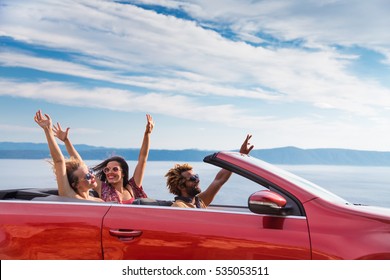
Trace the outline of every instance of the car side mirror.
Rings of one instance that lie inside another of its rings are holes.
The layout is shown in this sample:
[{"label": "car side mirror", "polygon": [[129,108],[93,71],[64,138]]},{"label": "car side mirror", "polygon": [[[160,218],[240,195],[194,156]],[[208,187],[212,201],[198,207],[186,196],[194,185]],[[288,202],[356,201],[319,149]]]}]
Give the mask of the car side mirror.
[{"label": "car side mirror", "polygon": [[248,202],[248,206],[251,211],[257,214],[268,214],[283,215],[285,211],[283,209],[287,203],[286,199],[282,196],[275,192],[268,190],[263,190],[254,193],[249,197]]}]

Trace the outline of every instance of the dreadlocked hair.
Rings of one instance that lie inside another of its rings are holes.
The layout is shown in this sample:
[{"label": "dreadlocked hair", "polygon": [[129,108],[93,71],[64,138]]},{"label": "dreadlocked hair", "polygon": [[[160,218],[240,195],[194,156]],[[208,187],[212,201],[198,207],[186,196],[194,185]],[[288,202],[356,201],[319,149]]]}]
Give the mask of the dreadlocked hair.
[{"label": "dreadlocked hair", "polygon": [[185,183],[185,179],[181,174],[186,171],[193,170],[192,166],[186,163],[184,164],[177,164],[166,173],[165,177],[167,177],[167,187],[170,193],[174,194],[175,195],[180,195],[181,193],[179,189],[179,187]]}]

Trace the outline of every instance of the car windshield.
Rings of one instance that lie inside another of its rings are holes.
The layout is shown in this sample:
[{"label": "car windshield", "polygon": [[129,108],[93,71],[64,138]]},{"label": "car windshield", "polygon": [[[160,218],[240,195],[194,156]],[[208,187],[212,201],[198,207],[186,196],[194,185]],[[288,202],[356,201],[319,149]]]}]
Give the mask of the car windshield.
[{"label": "car windshield", "polygon": [[302,188],[311,193],[317,197],[320,197],[326,200],[340,203],[345,204],[350,204],[349,202],[333,193],[307,180],[285,170],[273,165],[256,158],[252,157],[247,158],[254,164],[270,172],[275,174],[284,179]]}]

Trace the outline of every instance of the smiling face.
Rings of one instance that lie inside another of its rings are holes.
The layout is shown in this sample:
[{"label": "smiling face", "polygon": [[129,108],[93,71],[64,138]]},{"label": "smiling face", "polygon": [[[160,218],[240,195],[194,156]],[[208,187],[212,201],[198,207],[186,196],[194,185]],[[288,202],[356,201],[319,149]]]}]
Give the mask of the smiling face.
[{"label": "smiling face", "polygon": [[122,184],[124,176],[123,171],[119,162],[115,161],[109,161],[106,166],[103,170],[104,174],[105,172],[106,179],[109,184],[114,185],[119,183]]}]

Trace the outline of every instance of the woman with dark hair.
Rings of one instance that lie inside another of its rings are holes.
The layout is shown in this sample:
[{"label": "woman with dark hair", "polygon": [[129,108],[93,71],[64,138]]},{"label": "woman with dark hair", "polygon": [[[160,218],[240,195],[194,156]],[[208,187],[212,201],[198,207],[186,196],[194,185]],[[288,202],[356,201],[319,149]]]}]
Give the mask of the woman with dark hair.
[{"label": "woman with dark hair", "polygon": [[[97,185],[94,189],[98,194],[100,198],[106,201],[115,201],[121,203],[132,203],[137,198],[146,198],[147,196],[143,190],[142,185],[144,175],[150,147],[150,135],[154,127],[154,122],[151,116],[147,113],[147,123],[137,163],[133,175],[129,180],[129,167],[124,158],[118,156],[114,156],[107,159],[93,168],[92,169],[96,174],[96,179]],[[68,138],[69,128],[63,131],[59,123],[53,127],[54,134],[59,140],[63,141],[70,156],[80,160],[82,160],[80,156]]]},{"label": "woman with dark hair", "polygon": [[[94,189],[99,193],[100,190],[100,197],[105,201],[117,201],[121,203],[132,203],[135,198],[146,198],[147,196],[142,187],[142,182],[143,174],[138,174],[137,168],[141,169],[143,167],[137,165],[133,176],[129,181],[129,168],[127,163],[122,157],[114,156],[104,161],[92,169],[96,172],[96,176],[98,179],[98,186]],[[135,177],[139,176],[137,185]]]}]

